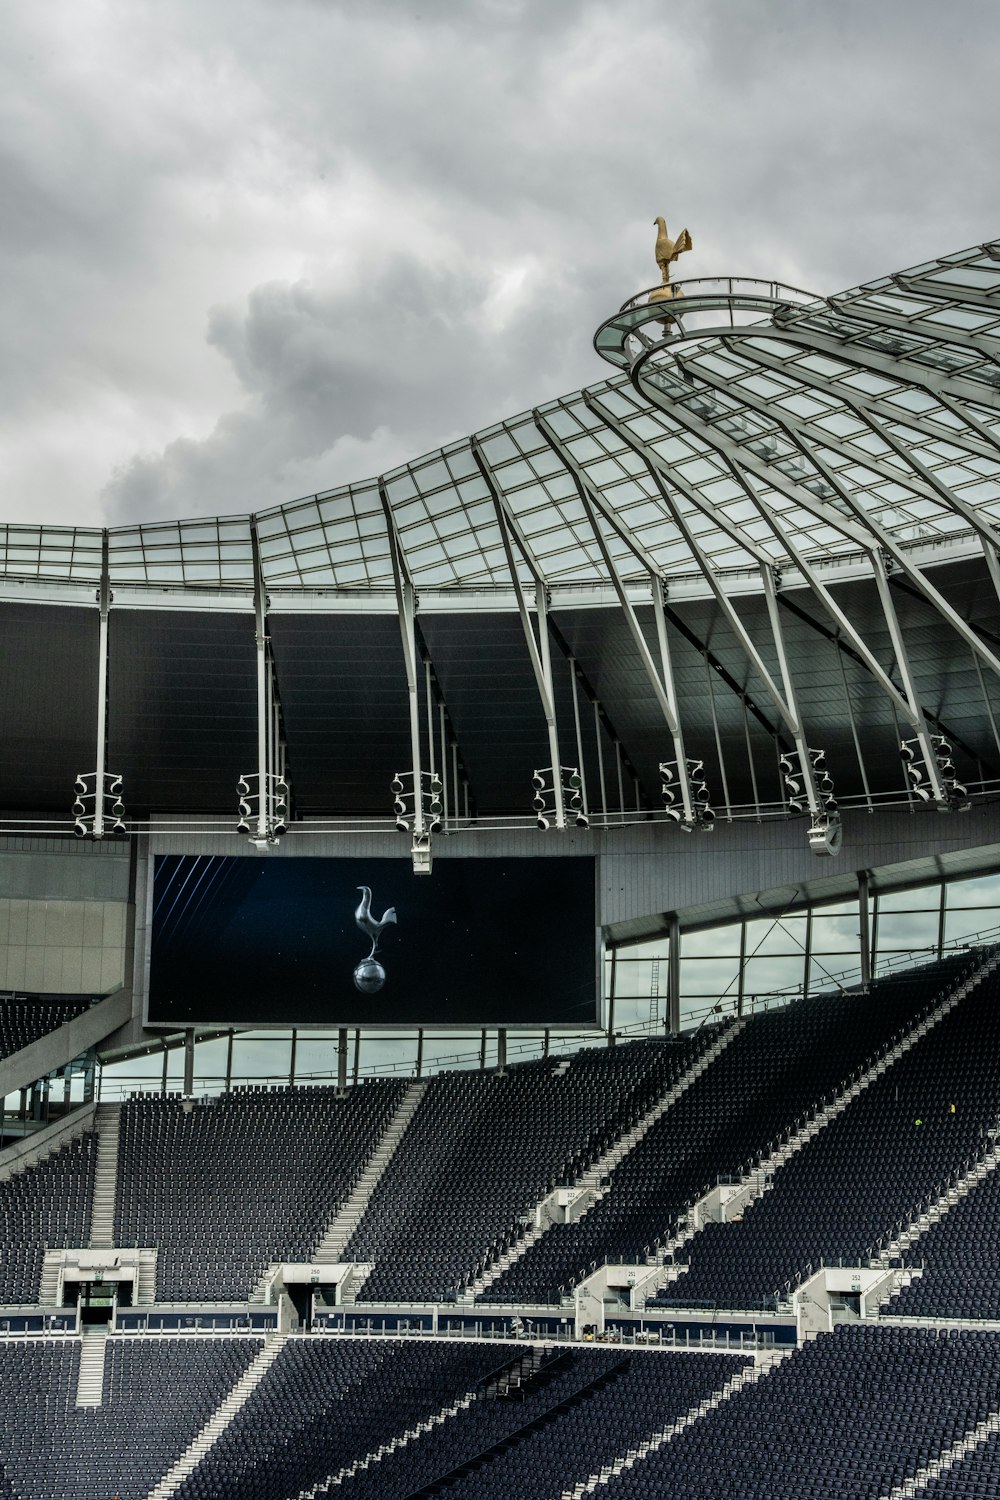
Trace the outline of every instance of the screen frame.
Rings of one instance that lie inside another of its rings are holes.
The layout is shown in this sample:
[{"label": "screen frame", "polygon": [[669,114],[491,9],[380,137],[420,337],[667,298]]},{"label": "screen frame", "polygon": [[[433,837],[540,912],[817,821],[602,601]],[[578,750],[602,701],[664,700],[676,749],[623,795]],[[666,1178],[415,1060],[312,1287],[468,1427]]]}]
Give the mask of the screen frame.
[{"label": "screen frame", "polygon": [[[593,869],[595,926],[594,937],[595,987],[595,1019],[567,1025],[556,1022],[469,1023],[438,1021],[377,1022],[345,1019],[322,1022],[241,1022],[230,1019],[201,1019],[188,1025],[150,1018],[150,978],[153,920],[155,863],[158,857],[178,850],[149,849],[146,858],[141,981],[142,1028],[166,1036],[192,1031],[232,1032],[281,1031],[322,1035],[346,1030],[374,1036],[424,1033],[435,1035],[511,1032],[542,1035],[550,1030],[595,1038],[606,1032],[607,998],[605,987],[606,941],[600,918],[600,853],[594,849],[555,857],[589,859]],[[269,856],[250,852],[216,849],[199,853],[258,860]],[[352,858],[346,851],[343,856],[324,853],[283,854],[280,858]],[[407,857],[379,854],[376,859],[403,862]],[[532,856],[499,855],[512,862]],[[462,854],[454,857],[471,863],[477,856]],[[188,851],[191,858],[199,857],[194,851]],[[436,855],[443,863],[448,856]]]}]

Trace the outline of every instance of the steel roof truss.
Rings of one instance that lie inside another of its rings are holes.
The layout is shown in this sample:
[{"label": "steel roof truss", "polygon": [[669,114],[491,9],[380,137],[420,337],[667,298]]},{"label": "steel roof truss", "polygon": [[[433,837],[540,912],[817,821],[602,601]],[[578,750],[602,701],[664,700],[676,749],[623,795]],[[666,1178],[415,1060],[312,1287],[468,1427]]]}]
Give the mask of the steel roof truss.
[{"label": "steel roof truss", "polygon": [[[674,418],[700,438],[712,442],[719,451],[761,477],[763,481],[841,531],[860,542],[870,558],[903,685],[908,717],[916,736],[932,796],[940,806],[949,804],[941,779],[938,762],[916,690],[889,587],[883,555],[862,530],[816,497],[807,489],[729,439],[679,405],[666,407],[663,395],[654,388],[648,393],[655,405],[663,405]],[[869,518],[872,533],[883,543],[886,554],[893,558],[914,584],[974,648],[998,670],[1000,664],[940,594],[925,579],[890,538]],[[817,470],[855,516],[860,510],[816,453],[809,455]],[[780,418],[774,420],[804,459],[808,456]]]},{"label": "steel roof truss", "polygon": [[[851,440],[837,437],[807,419],[797,417],[738,387],[738,401],[766,416],[786,430],[794,430],[851,462],[865,466],[892,483],[905,485],[916,494],[935,501],[959,513],[981,536],[986,537],[995,545],[1000,544],[1000,537],[978,512],[951,489],[920,458],[917,452],[906,448],[892,433],[873,421],[867,412],[858,408],[850,395],[844,394],[844,402],[866,429],[893,451],[906,465],[919,471],[916,476],[909,476],[862,448],[854,449]],[[731,396],[734,392],[713,372],[698,367],[687,372],[705,385]],[[810,457],[817,462],[815,450],[810,449]]]},{"label": "steel roof truss", "polygon": [[968,304],[991,311],[1000,319],[1000,303],[995,295],[983,289],[942,281],[925,280],[919,277],[908,278],[905,273],[896,273],[890,278],[900,290],[908,294],[914,294],[946,303]]},{"label": "steel roof truss", "polygon": [[[875,310],[860,297],[846,304],[827,297],[825,304],[835,316],[856,320],[867,327],[882,328],[913,334],[930,341],[968,348],[994,363],[1000,347],[967,330],[943,324],[934,325],[932,331],[922,326],[923,314],[915,315],[912,320],[880,309]],[[1000,319],[1000,309],[994,303],[990,309]],[[957,300],[957,294],[943,300],[953,302]],[[964,292],[960,300],[965,301]]]},{"label": "steel roof truss", "polygon": [[694,487],[679,483],[678,477],[653,454],[639,447],[625,425],[590,398],[585,398],[590,406],[641,453],[671,515],[699,564],[703,575],[750,661],[760,676],[784,723],[794,737],[798,728],[797,716],[774,681],[721,585],[710,561],[683,515],[671,497],[665,481],[683,488],[691,503],[725,529],[743,547],[755,556],[763,576],[771,574],[774,562],[763,549],[743,539],[738,529],[716,510],[710,508]]},{"label": "steel roof truss", "polygon": [[[657,669],[635,610],[603,534],[598,514],[608,516],[605,507],[575,462],[562,451],[542,420],[538,419],[539,428],[567,464],[573,477],[592,530],[617,596],[640,660],[670,734],[674,751],[685,827],[693,827],[697,821],[691,790],[689,773],[662,607],[662,582],[651,559],[641,558],[648,571],[660,654],[661,667]],[[635,545],[629,540],[630,549],[637,552]]]},{"label": "steel roof truss", "polygon": [[[921,364],[918,371],[909,361],[903,369],[898,362],[914,352],[908,349],[894,359],[868,347],[851,342],[843,342],[832,336],[822,334],[812,329],[804,330],[790,327],[777,316],[774,321],[774,335],[781,340],[802,345],[812,352],[826,352],[832,356],[861,366],[881,375],[892,384],[922,386],[935,394],[944,393],[988,405],[991,393],[997,399],[997,389],[990,383],[970,381],[954,375],[945,376],[929,366]],[[760,337],[762,329],[748,326],[747,335]],[[728,337],[740,337],[740,330],[719,331]]]},{"label": "steel roof truss", "polygon": [[[894,405],[891,401],[866,394],[827,379],[799,363],[784,359],[761,348],[750,340],[741,341],[740,356],[752,361],[754,365],[782,375],[784,379],[835,397],[862,419],[862,412],[870,411],[890,422],[911,427],[931,440],[948,442],[980,457],[995,459],[1000,449],[1000,442],[968,410],[967,406],[937,391],[933,392],[934,400],[964,423],[975,435],[946,426],[922,413],[915,413]],[[707,379],[702,366],[688,361],[678,352],[674,357],[689,379]],[[736,354],[726,333],[720,340],[729,354]],[[747,395],[742,386],[736,385],[740,401],[747,401]],[[851,360],[846,356],[840,362],[849,367]],[[824,441],[829,443],[829,435],[824,432]]]},{"label": "steel roof truss", "polygon": [[981,657],[994,673],[1000,676],[1000,661],[909,558],[904,550],[860,505],[815,451],[806,451],[783,416],[774,415],[774,421],[806,464],[811,463],[851,514],[851,520],[814,495],[806,486],[788,478],[776,467],[760,459],[743,445],[735,444],[713,425],[705,423],[683,406],[667,403],[654,386],[647,394],[654,404],[659,405],[687,429],[756,475],[773,488],[855,542],[874,559],[877,554],[872,538],[955,630]]},{"label": "steel roof truss", "polygon": [[[895,483],[904,482],[917,493],[934,500],[962,516],[979,537],[994,587],[1000,599],[1000,570],[996,553],[1000,536],[976,509],[958,495],[924,464],[915,450],[909,450],[890,432],[877,423],[850,397],[845,397],[845,403],[869,431],[891,448],[901,460],[919,470],[921,478],[909,479],[864,450],[854,453],[846,440],[835,438],[810,422],[783,411],[780,415],[767,403],[740,388],[739,401],[767,416],[788,435],[799,433],[855,462],[863,464]],[[808,456],[856,513],[866,515],[823,462],[812,447]],[[727,391],[725,384],[718,376],[699,367],[686,372],[714,390]],[[755,501],[762,516],[786,547],[790,556],[795,554],[794,544],[778,530],[766,508]],[[869,518],[870,523],[887,549],[892,545],[890,537]],[[805,452],[801,443],[795,442],[800,452]],[[896,560],[903,566],[901,555]]]},{"label": "steel roof truss", "polygon": [[[553,799],[556,828],[564,829],[566,825],[561,761],[547,620],[546,588],[535,561],[485,461],[478,443],[474,437],[471,441],[473,455],[492,498],[527,648],[545,718],[551,762]],[[513,539],[517,540],[519,549],[535,581],[535,606],[538,628],[537,640],[513,550]]]},{"label": "steel roof truss", "polygon": [[876,583],[892,641],[897,666],[911,711],[911,717],[934,801],[940,806],[946,806],[948,801],[941,779],[934,748],[916,689],[904,637],[894,605],[883,558],[874,553],[873,562]]},{"label": "steel roof truss", "polygon": [[834,621],[838,629],[849,641],[857,656],[889,699],[908,717],[909,706],[876,657],[864,641],[826,586],[818,577],[809,561],[781,530],[778,520],[760,500],[748,476],[735,461],[727,456],[726,461],[731,472],[774,535],[786,548],[788,555],[804,577],[818,601]]}]

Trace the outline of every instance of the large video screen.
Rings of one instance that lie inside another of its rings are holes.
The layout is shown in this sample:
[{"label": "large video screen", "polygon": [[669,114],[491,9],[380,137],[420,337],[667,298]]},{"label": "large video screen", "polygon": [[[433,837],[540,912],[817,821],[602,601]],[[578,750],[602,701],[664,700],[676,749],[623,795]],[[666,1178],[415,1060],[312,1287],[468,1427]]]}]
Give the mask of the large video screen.
[{"label": "large video screen", "polygon": [[414,875],[408,859],[161,855],[155,858],[148,1017],[150,1025],[517,1027],[589,1027],[599,1023],[599,975],[594,860],[586,858],[438,859],[431,874]]}]

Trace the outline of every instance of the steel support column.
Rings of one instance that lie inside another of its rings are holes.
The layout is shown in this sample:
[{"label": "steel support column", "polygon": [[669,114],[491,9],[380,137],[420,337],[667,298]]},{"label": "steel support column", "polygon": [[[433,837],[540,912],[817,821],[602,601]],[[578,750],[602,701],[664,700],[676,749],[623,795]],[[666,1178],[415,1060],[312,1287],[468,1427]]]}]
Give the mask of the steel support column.
[{"label": "steel support column", "polygon": [[190,1098],[194,1091],[194,1059],[195,1031],[191,1028],[187,1028],[184,1034],[183,1083],[182,1091],[185,1098]]},{"label": "steel support column", "polygon": [[666,1009],[666,1030],[668,1034],[680,1034],[681,994],[681,931],[678,915],[674,912],[667,915],[668,955]]},{"label": "steel support column", "polygon": [[251,521],[251,534],[254,564],[254,594],[255,616],[257,730],[257,763],[258,797],[256,835],[259,840],[266,841],[268,836],[267,796],[268,750],[267,698],[266,675],[267,671],[266,597],[256,526]]},{"label": "steel support column", "polygon": [[95,840],[103,837],[105,821],[108,667],[109,612],[111,603],[108,530],[104,529],[102,537],[102,566],[99,599],[100,608],[99,641],[96,765],[93,832]]},{"label": "steel support column", "polygon": [[859,921],[859,953],[862,985],[866,991],[871,982],[872,972],[872,937],[869,910],[869,875],[867,870],[859,870],[857,874]]},{"label": "steel support column", "polygon": [[794,683],[788,660],[778,604],[777,590],[773,570],[765,566],[761,571],[763,589],[776,650],[785,698],[794,721],[791,731],[795,745],[811,822],[810,845],[818,854],[835,854],[839,850],[841,835],[840,822],[833,803],[832,812],[829,799],[821,796],[812,757],[801,722]]},{"label": "steel support column", "polygon": [[341,1026],[338,1030],[337,1053],[337,1088],[339,1094],[345,1094],[347,1085],[347,1069],[348,1035],[347,1028]]}]

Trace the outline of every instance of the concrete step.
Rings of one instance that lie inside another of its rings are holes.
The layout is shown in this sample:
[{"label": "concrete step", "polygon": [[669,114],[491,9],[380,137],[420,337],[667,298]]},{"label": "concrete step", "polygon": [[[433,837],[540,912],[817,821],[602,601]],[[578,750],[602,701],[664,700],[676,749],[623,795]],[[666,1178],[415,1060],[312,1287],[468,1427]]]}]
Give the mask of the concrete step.
[{"label": "concrete step", "polygon": [[288,1336],[283,1334],[269,1334],[260,1352],[182,1455],[149,1493],[148,1500],[170,1500],[205,1455],[218,1439],[258,1385],[284,1346]]},{"label": "concrete step", "polygon": [[311,1259],[315,1264],[336,1264],[341,1261],[343,1252],[365,1213],[377,1186],[396,1151],[426,1091],[427,1080],[418,1080],[410,1085],[348,1197],[331,1220]]},{"label": "concrete step", "polygon": [[475,1392],[468,1392],[430,1417],[399,1434],[349,1465],[334,1472],[307,1489],[299,1491],[294,1500],[314,1500],[349,1482],[359,1471],[368,1469],[396,1451],[454,1417],[461,1411],[469,1408],[474,1401],[482,1398]]},{"label": "concrete step", "polygon": [[10,1145],[0,1153],[0,1182],[6,1181],[44,1160],[77,1137],[94,1128],[96,1105],[82,1105],[63,1118]]},{"label": "concrete step", "polygon": [[75,1405],[79,1407],[97,1408],[102,1405],[103,1395],[105,1352],[108,1336],[105,1330],[85,1327],[83,1331]]},{"label": "concrete step", "polygon": [[677,1420],[626,1451],[583,1480],[561,1491],[560,1500],[580,1500],[608,1483],[611,1478],[624,1470],[633,1468],[651,1453],[657,1451],[681,1433],[719,1407],[747,1386],[767,1376],[794,1351],[789,1349],[762,1356],[752,1365],[740,1370],[716,1392],[693,1406]]},{"label": "concrete step", "polygon": [[[704,1073],[746,1025],[746,1019],[740,1019],[728,1027],[706,1048],[677,1081],[574,1183],[572,1187],[590,1200],[577,1205],[580,1210],[574,1216],[581,1219],[603,1195],[602,1183],[666,1112]],[[558,1190],[538,1202],[530,1212],[535,1225],[494,1263],[467,1285],[466,1300],[473,1300],[486,1291],[557,1221],[549,1213],[550,1203],[559,1195]]]},{"label": "concrete step", "polygon": [[111,1248],[114,1244],[114,1222],[116,1202],[118,1153],[120,1124],[120,1106],[116,1104],[98,1105],[95,1118],[97,1133],[97,1147],[91,1215],[91,1231],[89,1243],[91,1248]]},{"label": "concrete step", "polygon": [[[322,1236],[311,1258],[311,1263],[319,1265],[341,1264],[343,1252],[366,1211],[376,1187],[399,1145],[427,1088],[427,1080],[419,1080],[410,1084],[345,1202],[338,1207]],[[251,1302],[263,1302],[277,1266],[273,1263],[260,1279],[251,1297]]]}]

